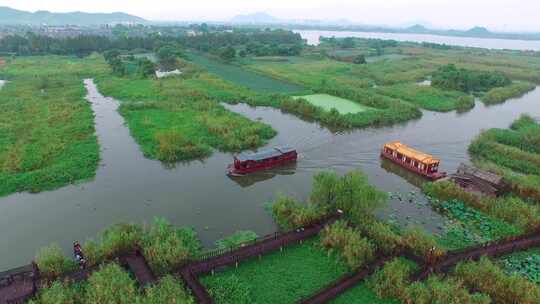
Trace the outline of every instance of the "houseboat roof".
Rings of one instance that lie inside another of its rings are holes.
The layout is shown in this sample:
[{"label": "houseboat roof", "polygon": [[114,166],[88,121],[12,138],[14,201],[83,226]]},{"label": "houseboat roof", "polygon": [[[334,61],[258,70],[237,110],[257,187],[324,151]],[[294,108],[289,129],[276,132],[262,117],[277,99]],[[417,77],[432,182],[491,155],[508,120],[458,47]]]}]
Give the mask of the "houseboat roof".
[{"label": "houseboat roof", "polygon": [[266,149],[258,152],[253,153],[249,153],[245,152],[240,154],[236,156],[236,159],[243,162],[244,161],[256,161],[275,157],[279,156],[283,154],[295,151],[295,149],[291,147],[285,146],[281,146],[279,147],[275,147],[270,149]]},{"label": "houseboat roof", "polygon": [[398,141],[385,144],[385,148],[386,147],[399,153],[411,159],[418,161],[427,165],[438,163],[441,161],[433,157],[432,155],[421,152],[411,148],[404,144]]}]

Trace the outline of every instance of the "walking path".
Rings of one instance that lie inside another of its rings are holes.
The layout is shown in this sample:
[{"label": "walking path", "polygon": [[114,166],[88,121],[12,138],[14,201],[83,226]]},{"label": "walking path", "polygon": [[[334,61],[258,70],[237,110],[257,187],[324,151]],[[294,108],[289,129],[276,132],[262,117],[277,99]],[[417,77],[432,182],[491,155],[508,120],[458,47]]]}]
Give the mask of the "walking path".
[{"label": "walking path", "polygon": [[[382,257],[365,268],[341,278],[300,303],[313,304],[325,303],[337,297],[368,277],[394,257],[405,257],[413,260],[423,266],[420,271],[412,276],[413,281],[426,279],[433,272],[447,272],[459,262],[469,260],[476,260],[483,256],[495,257],[540,246],[540,231],[526,235],[502,240],[497,242],[471,247],[458,251],[450,252],[436,262],[429,265],[421,258],[406,251],[390,256]],[[238,248],[230,250],[218,250],[207,253],[196,260],[190,262],[176,272],[184,281],[191,291],[198,303],[205,304],[210,304],[214,302],[206,289],[200,282],[197,276],[208,273],[225,266],[236,265],[240,262],[253,257],[262,255],[302,241],[318,234],[324,226],[337,220],[340,215],[333,215],[309,226],[285,233],[277,233],[258,239]],[[39,270],[34,263],[20,268],[0,273],[0,304],[7,304],[22,303],[34,296],[39,288],[46,285],[47,278],[40,278]],[[152,271],[140,250],[137,249],[130,253],[118,257],[120,263],[128,268],[133,274],[141,287],[145,287],[157,282],[157,278]],[[57,279],[63,280],[78,281],[86,280],[99,266],[67,274]]]}]

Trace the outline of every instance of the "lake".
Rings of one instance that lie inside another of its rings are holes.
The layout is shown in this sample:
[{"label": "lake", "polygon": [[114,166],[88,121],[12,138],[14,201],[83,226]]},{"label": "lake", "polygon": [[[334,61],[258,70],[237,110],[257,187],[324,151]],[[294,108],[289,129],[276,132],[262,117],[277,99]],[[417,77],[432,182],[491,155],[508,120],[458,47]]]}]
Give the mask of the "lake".
[{"label": "lake", "polygon": [[315,45],[319,45],[319,37],[331,37],[342,38],[347,37],[370,38],[415,42],[427,42],[468,47],[474,47],[492,49],[532,50],[536,51],[540,51],[540,41],[511,40],[503,39],[479,38],[446,36],[422,34],[388,33],[364,32],[338,31],[301,30],[296,30],[293,32],[300,33],[303,38],[307,40],[308,44]]},{"label": "lake", "polygon": [[487,107],[480,103],[468,113],[437,113],[425,111],[421,119],[390,127],[376,128],[334,133],[316,123],[308,122],[275,109],[262,107],[255,108],[242,104],[226,107],[230,110],[272,125],[279,133],[267,146],[290,145],[298,148],[300,159],[295,165],[246,177],[231,179],[225,175],[227,165],[232,161],[232,154],[217,152],[207,159],[165,167],[161,162],[145,158],[124,124],[124,120],[117,111],[118,101],[101,95],[91,80],[85,80],[89,101],[95,114],[96,131],[101,149],[101,161],[94,180],[37,194],[17,193],[0,199],[0,270],[27,264],[33,257],[38,248],[56,242],[70,254],[73,240],[84,240],[110,225],[120,222],[149,223],[157,216],[165,217],[174,224],[192,226],[196,229],[205,246],[212,246],[215,240],[239,230],[252,230],[262,235],[274,232],[277,228],[264,206],[281,192],[305,200],[310,192],[313,175],[322,170],[337,170],[340,174],[360,167],[369,177],[370,182],[385,191],[396,193],[387,208],[379,212],[380,216],[394,220],[401,224],[421,225],[436,232],[444,219],[430,208],[418,189],[424,181],[419,177],[380,159],[379,152],[384,143],[398,140],[442,159],[442,169],[452,173],[461,162],[468,162],[467,147],[471,140],[483,129],[495,127],[505,128],[523,112],[540,117],[540,90],[536,89],[519,99],[511,100],[504,104]]}]

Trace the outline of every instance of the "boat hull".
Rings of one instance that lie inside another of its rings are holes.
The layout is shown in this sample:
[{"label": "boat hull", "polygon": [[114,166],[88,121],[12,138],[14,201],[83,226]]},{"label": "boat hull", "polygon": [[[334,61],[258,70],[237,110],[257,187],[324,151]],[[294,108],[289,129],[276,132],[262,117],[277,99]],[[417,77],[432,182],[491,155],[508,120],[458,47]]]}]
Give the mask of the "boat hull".
[{"label": "boat hull", "polygon": [[237,168],[232,164],[228,166],[227,175],[232,176],[242,176],[261,171],[268,170],[278,167],[293,163],[297,161],[298,156],[295,152],[294,154],[284,156],[284,157],[278,160],[266,161],[259,163],[261,164],[256,164],[252,166],[244,168]]},{"label": "boat hull", "polygon": [[385,158],[400,166],[425,178],[431,181],[435,181],[440,179],[446,177],[446,172],[427,173],[399,159],[394,157],[390,154],[388,154],[383,151],[382,153],[381,151],[381,157]]}]

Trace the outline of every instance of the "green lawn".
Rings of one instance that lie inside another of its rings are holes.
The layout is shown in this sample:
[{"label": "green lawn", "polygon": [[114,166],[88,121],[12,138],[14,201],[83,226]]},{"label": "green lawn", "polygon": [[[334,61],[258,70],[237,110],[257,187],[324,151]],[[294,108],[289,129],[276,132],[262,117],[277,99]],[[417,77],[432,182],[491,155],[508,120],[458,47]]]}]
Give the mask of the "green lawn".
[{"label": "green lawn", "polygon": [[84,99],[86,91],[83,85],[83,78],[88,77],[94,72],[102,71],[105,67],[99,59],[93,57],[83,60],[71,57],[46,56],[37,57],[20,57],[0,67],[0,75],[9,81],[0,92],[0,195],[23,191],[36,192],[53,189],[72,183],[94,177],[99,159],[99,148],[95,135],[93,113],[88,102]]},{"label": "green lawn", "polygon": [[[475,105],[473,98],[462,92],[442,90],[431,86],[422,86],[415,83],[411,83],[407,84],[400,84],[380,87],[376,90],[381,94],[400,99],[410,102],[425,109],[434,111],[445,112],[457,109],[465,109],[470,108]],[[462,105],[460,102],[467,103]]]},{"label": "green lawn", "polygon": [[351,114],[362,112],[367,110],[371,108],[359,104],[347,99],[342,98],[326,94],[312,94],[314,95],[298,96],[294,98],[301,98],[305,99],[310,103],[314,105],[322,108],[327,111],[330,111],[333,107],[341,114]]},{"label": "green lawn", "polygon": [[[334,257],[328,255],[326,251],[319,247],[318,238],[291,247],[286,247],[283,252],[277,252],[266,255],[261,259],[255,258],[241,264],[238,268],[230,267],[222,272],[202,277],[202,282],[209,290],[217,304],[230,303],[278,303],[282,304],[295,303],[319,290],[339,278],[347,272],[347,267]],[[226,284],[233,285],[228,288],[223,286],[230,286]]]},{"label": "green lawn", "polygon": [[192,62],[207,69],[210,73],[215,74],[229,81],[261,93],[275,93],[290,94],[305,91],[303,87],[292,83],[283,81],[244,69],[238,66],[224,63],[199,54],[190,53],[189,57]]}]

